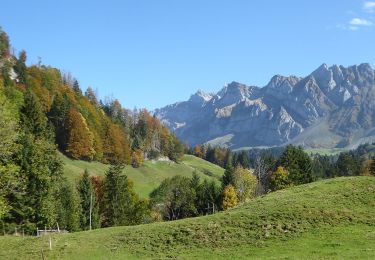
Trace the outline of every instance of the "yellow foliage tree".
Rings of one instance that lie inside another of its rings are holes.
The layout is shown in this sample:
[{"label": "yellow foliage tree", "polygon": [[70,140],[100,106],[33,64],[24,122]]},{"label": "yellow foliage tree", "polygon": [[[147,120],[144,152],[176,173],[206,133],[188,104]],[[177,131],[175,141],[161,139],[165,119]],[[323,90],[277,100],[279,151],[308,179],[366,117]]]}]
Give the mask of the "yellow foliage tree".
[{"label": "yellow foliage tree", "polygon": [[257,179],[252,173],[250,170],[242,168],[241,166],[240,166],[235,169],[233,177],[234,181],[234,186],[236,190],[237,195],[240,202],[244,202],[248,200],[253,198],[255,194],[255,190],[257,185]]},{"label": "yellow foliage tree", "polygon": [[235,188],[231,185],[229,185],[225,187],[223,193],[222,206],[223,210],[226,210],[235,206],[238,204],[238,199]]},{"label": "yellow foliage tree", "polygon": [[289,172],[284,167],[280,166],[279,166],[276,171],[271,174],[270,179],[270,186],[272,190],[278,190],[286,188],[292,186],[292,183],[290,179],[289,178]]},{"label": "yellow foliage tree", "polygon": [[104,157],[105,161],[112,162],[117,162],[124,163],[129,165],[131,162],[131,153],[129,143],[124,131],[119,125],[108,122],[107,128],[104,141]]},{"label": "yellow foliage tree", "polygon": [[143,151],[139,149],[135,151],[132,154],[132,166],[135,168],[137,168],[143,165],[144,161],[144,158]]},{"label": "yellow foliage tree", "polygon": [[95,154],[95,150],[93,148],[93,136],[87,125],[85,118],[78,111],[74,109],[70,109],[67,122],[68,136],[67,152],[69,156],[75,159],[79,159],[92,160]]}]

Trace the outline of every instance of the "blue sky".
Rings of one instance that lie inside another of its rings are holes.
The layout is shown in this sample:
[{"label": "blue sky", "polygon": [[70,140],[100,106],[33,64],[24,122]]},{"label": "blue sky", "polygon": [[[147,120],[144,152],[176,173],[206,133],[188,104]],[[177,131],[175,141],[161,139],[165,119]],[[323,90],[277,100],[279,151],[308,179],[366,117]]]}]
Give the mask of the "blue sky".
[{"label": "blue sky", "polygon": [[24,48],[28,54],[29,63],[37,63],[40,56],[43,63],[71,72],[80,82],[83,89],[90,85],[97,90],[101,98],[112,95],[120,100],[124,106],[152,109],[186,99],[198,89],[216,93],[226,82],[237,81],[251,85],[264,86],[274,74],[305,76],[323,63],[349,65],[367,62],[375,66],[375,1],[347,0],[313,0],[309,1],[291,0],[284,1],[278,0],[143,0],[124,1],[70,0],[19,0],[15,1],[2,1],[1,8],[0,24],[9,35],[13,46],[18,51]]}]

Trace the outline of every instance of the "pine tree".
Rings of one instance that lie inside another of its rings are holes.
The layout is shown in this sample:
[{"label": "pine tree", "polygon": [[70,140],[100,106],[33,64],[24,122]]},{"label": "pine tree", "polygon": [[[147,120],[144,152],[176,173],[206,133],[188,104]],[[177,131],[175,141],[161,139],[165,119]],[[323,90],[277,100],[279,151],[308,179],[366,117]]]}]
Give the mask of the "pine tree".
[{"label": "pine tree", "polygon": [[32,134],[38,138],[47,136],[47,118],[44,113],[41,105],[37,96],[29,89],[25,92],[24,102],[24,106],[21,111],[22,113],[22,120],[25,127],[25,131]]},{"label": "pine tree", "polygon": [[30,134],[24,134],[21,140],[22,148],[17,157],[18,159],[17,164],[20,165],[20,173],[25,183],[24,196],[16,197],[12,200],[12,212],[11,221],[19,224],[24,223],[29,223],[32,225],[37,225],[42,227],[47,226],[52,226],[56,224],[56,208],[58,199],[55,195],[55,192],[60,183],[63,171],[62,163],[58,156],[55,145],[44,139],[36,138]]},{"label": "pine tree", "polygon": [[73,83],[73,89],[75,92],[76,93],[79,95],[82,95],[82,89],[81,91],[79,83],[77,79],[75,79]]},{"label": "pine tree", "polygon": [[13,156],[19,151],[20,147],[17,143],[19,136],[19,127],[17,117],[17,113],[14,112],[10,104],[3,93],[3,86],[0,78],[0,149],[0,220],[10,209],[6,197],[10,198],[10,194],[13,194],[19,191],[20,187],[22,187],[22,183],[19,179],[19,166],[12,161]]},{"label": "pine tree", "polygon": [[48,114],[48,118],[52,123],[55,129],[56,142],[59,147],[62,151],[66,150],[68,139],[68,130],[66,126],[67,121],[69,112],[72,105],[69,101],[66,94],[56,94],[53,101],[51,108]]},{"label": "pine tree", "polygon": [[15,72],[17,73],[18,79],[21,84],[26,84],[27,70],[26,62],[27,56],[25,51],[23,50],[22,50],[19,55],[19,58],[18,58],[14,67]]},{"label": "pine tree", "polygon": [[289,177],[292,183],[297,185],[300,184],[308,183],[313,181],[312,168],[312,162],[309,156],[301,147],[297,147],[290,145],[288,145],[281,156],[279,160],[278,165],[284,167],[289,173]]},{"label": "pine tree", "polygon": [[69,231],[76,231],[80,230],[80,223],[81,209],[78,195],[76,191],[69,182],[68,183],[66,180],[61,182],[60,186],[57,192],[57,197],[59,202],[56,209],[57,213],[57,222],[61,229],[65,229]]},{"label": "pine tree", "polygon": [[91,228],[97,228],[99,227],[98,204],[97,204],[95,191],[93,189],[92,183],[88,173],[87,168],[79,181],[78,186],[78,190],[80,198],[80,202],[82,210],[81,219],[80,223],[83,230],[90,230],[90,213],[91,215]]},{"label": "pine tree", "polygon": [[233,178],[234,173],[234,169],[232,165],[230,158],[229,160],[226,167],[224,174],[222,178],[222,186],[223,188],[229,185],[233,185],[234,181],[234,176]]},{"label": "pine tree", "polygon": [[122,173],[124,167],[121,164],[111,165],[110,169],[107,171],[105,180],[104,185],[104,207],[105,226],[114,226],[140,224],[143,220],[143,212],[145,209],[143,201],[140,201],[135,193],[134,193],[132,185],[127,178],[127,176]]}]

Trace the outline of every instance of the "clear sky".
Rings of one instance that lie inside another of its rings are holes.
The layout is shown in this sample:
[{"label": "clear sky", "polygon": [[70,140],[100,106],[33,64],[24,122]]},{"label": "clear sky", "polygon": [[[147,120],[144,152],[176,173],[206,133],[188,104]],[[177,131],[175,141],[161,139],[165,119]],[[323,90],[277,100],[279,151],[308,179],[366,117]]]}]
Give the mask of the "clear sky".
[{"label": "clear sky", "polygon": [[198,89],[216,93],[226,82],[237,81],[246,84],[264,86],[274,74],[305,76],[323,63],[349,65],[367,62],[375,66],[375,2],[356,0],[152,0],[117,1],[113,0],[25,0],[9,1],[1,0],[0,24],[9,35],[13,46],[17,50],[26,49],[30,63],[37,63],[40,56],[43,63],[72,73],[80,82],[83,89],[89,86],[97,89],[101,98],[112,95],[120,100],[126,108],[143,107],[152,109],[186,99]]}]

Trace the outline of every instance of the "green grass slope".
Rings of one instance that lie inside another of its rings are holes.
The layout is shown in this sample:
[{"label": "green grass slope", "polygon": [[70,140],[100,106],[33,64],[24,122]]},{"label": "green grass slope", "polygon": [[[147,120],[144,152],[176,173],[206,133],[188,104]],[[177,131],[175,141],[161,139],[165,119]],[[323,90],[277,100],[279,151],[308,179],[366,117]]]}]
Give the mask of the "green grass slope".
[{"label": "green grass slope", "polygon": [[[159,185],[165,178],[172,177],[176,175],[180,175],[188,177],[191,177],[195,169],[202,178],[219,181],[224,172],[224,169],[211,163],[196,157],[189,155],[185,155],[181,163],[177,164],[172,162],[164,161],[152,162],[154,161],[146,161],[142,167],[138,168],[134,168],[127,166],[124,171],[127,175],[134,183],[135,191],[142,197],[147,198],[152,190],[159,186]],[[65,175],[69,180],[74,181],[78,179],[85,169],[87,169],[91,175],[104,176],[109,166],[98,162],[89,162],[69,159],[60,153],[60,156],[64,163],[64,171]]]},{"label": "green grass slope", "polygon": [[158,223],[129,227],[119,227],[68,234],[52,235],[52,251],[48,249],[48,237],[38,238],[0,237],[0,258],[31,259],[41,258],[43,251],[44,259],[153,259],[168,258],[189,259],[193,258],[204,259],[239,259],[250,258],[289,259],[375,259],[375,178],[367,177],[353,177],[325,180],[272,193],[231,210],[214,215],[171,222]]}]

